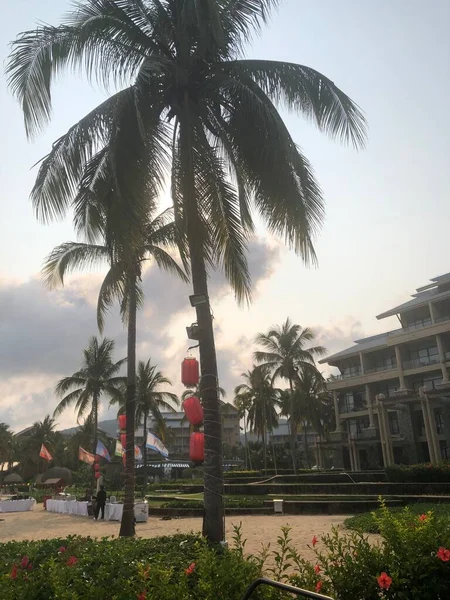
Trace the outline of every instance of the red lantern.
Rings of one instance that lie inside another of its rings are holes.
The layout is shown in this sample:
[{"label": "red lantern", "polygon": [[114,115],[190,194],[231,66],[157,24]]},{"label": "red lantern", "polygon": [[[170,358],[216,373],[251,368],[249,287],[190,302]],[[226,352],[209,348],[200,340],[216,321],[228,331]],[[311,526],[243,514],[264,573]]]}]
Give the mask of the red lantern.
[{"label": "red lantern", "polygon": [[124,453],[122,457],[123,462],[123,466],[126,467],[126,454]]},{"label": "red lantern", "polygon": [[100,463],[101,456],[99,455],[95,455],[95,461],[96,463]]},{"label": "red lantern", "polygon": [[97,471],[96,473],[95,471],[95,475],[94,475],[96,479],[99,479],[101,477],[101,473]]},{"label": "red lantern", "polygon": [[183,384],[187,387],[194,387],[198,384],[199,380],[199,365],[198,361],[194,358],[185,358],[182,363],[181,368],[181,380]]},{"label": "red lantern", "polygon": [[120,415],[118,418],[119,426],[120,430],[124,430],[126,429],[126,425],[127,419],[126,415]]},{"label": "red lantern", "polygon": [[97,463],[94,464],[94,469],[96,472],[100,471],[100,465]]},{"label": "red lantern", "polygon": [[201,404],[199,399],[195,396],[191,396],[183,402],[183,408],[187,418],[190,423],[195,426],[199,425],[203,422],[204,416],[203,408]]},{"label": "red lantern", "polygon": [[194,462],[204,462],[204,432],[193,432],[190,437],[189,458]]},{"label": "red lantern", "polygon": [[121,434],[120,437],[120,441],[123,449],[125,450],[126,448],[126,444],[127,438],[126,434]]}]

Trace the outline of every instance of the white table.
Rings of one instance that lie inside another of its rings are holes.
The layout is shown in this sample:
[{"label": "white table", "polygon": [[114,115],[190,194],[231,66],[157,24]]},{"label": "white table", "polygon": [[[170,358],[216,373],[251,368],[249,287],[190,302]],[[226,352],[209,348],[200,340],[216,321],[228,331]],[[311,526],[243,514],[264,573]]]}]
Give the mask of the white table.
[{"label": "white table", "polygon": [[0,501],[0,513],[23,512],[32,510],[36,502],[34,498],[30,498],[25,500],[6,500]]},{"label": "white table", "polygon": [[[115,504],[107,503],[105,507],[105,520],[110,521],[121,521],[123,512],[123,504]],[[134,514],[137,522],[148,522],[148,503],[136,503],[134,507]]]},{"label": "white table", "polygon": [[88,516],[88,502],[86,501],[83,502],[74,500],[59,500],[49,499],[46,503],[47,511],[50,512],[83,516]]}]

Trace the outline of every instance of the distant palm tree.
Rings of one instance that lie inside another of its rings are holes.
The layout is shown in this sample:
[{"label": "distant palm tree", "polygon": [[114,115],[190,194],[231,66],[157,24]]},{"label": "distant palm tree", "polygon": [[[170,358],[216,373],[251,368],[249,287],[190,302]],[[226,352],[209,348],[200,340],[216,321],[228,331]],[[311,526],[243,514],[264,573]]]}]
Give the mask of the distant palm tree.
[{"label": "distant palm tree", "polygon": [[43,471],[48,463],[38,455],[39,454],[43,443],[52,455],[54,452],[55,446],[58,440],[58,434],[55,432],[56,422],[51,416],[47,415],[43,421],[35,422],[30,429],[23,436],[20,443],[21,466],[24,471],[30,469],[40,472]]},{"label": "distant palm tree", "polygon": [[[147,449],[146,445],[148,426],[148,419],[151,416],[155,425],[157,435],[165,442],[167,435],[167,425],[161,413],[161,408],[175,413],[175,409],[170,402],[178,406],[180,401],[176,394],[159,389],[165,385],[172,385],[171,381],[165,377],[157,369],[157,365],[151,365],[150,358],[146,363],[139,361],[137,369],[136,382],[136,424],[143,423],[143,434],[144,438],[143,453],[144,485],[144,491],[147,484]],[[123,402],[118,414],[124,414],[124,407]],[[117,399],[112,399],[110,404],[117,404]]]},{"label": "distant palm tree", "polygon": [[[264,469],[267,473],[267,432],[271,435],[272,440],[273,428],[277,426],[278,420],[276,409],[278,402],[278,391],[272,387],[272,383],[269,370],[265,366],[253,367],[251,370],[241,374],[246,381],[235,388],[235,398],[238,404],[243,402],[248,403],[249,407],[248,412],[248,421],[252,430],[262,437],[263,449]],[[274,451],[274,460],[276,460]]]},{"label": "distant palm tree", "polygon": [[95,437],[99,440],[106,446],[108,445],[108,437],[101,429],[97,428],[97,432],[95,435],[95,431],[93,413],[91,412],[77,428],[75,432],[70,437],[66,442],[65,447],[68,454],[69,454],[68,459],[72,465],[78,465],[79,461],[78,454],[80,446],[85,449],[91,449],[92,441]]},{"label": "distant palm tree", "polygon": [[239,418],[243,420],[244,437],[245,445],[245,457],[246,469],[249,468],[252,470],[252,463],[250,450],[249,448],[247,431],[248,425],[248,413],[250,409],[252,402],[251,397],[244,394],[239,395],[235,396],[233,403],[236,409],[238,410]]},{"label": "distant palm tree", "polygon": [[96,336],[90,338],[88,346],[84,349],[83,354],[84,359],[81,369],[71,375],[60,380],[55,389],[56,394],[62,399],[54,411],[54,417],[60,414],[68,407],[75,405],[78,420],[84,417],[90,416],[92,420],[92,453],[96,453],[98,434],[98,417],[101,398],[105,395],[119,400],[123,395],[123,391],[127,378],[117,375],[121,368],[125,364],[127,359],[122,359],[114,363],[112,358],[115,342],[105,337],[100,343]]},{"label": "distant palm tree", "polygon": [[8,425],[5,423],[0,423],[0,462],[1,470],[3,470],[5,464],[12,462],[13,456],[13,442],[14,436]]},{"label": "distant palm tree", "polygon": [[266,333],[259,333],[254,342],[264,349],[253,352],[255,360],[270,370],[273,381],[283,379],[288,381],[291,395],[289,416],[292,460],[294,474],[297,470],[296,457],[296,444],[295,403],[294,386],[300,372],[317,372],[315,364],[315,358],[324,354],[326,350],[321,346],[307,346],[314,338],[314,332],[308,328],[303,328],[299,325],[293,324],[288,317],[281,326],[274,326]]},{"label": "distant palm tree", "polygon": [[[9,84],[21,103],[28,135],[35,135],[51,118],[53,77],[67,69],[86,68],[88,75],[108,84],[115,81],[121,89],[95,109],[55,143],[47,160],[42,164],[33,196],[39,215],[48,220],[66,213],[72,202],[72,192],[85,162],[89,161],[98,146],[113,138],[114,175],[132,216],[142,197],[139,184],[143,172],[151,173],[156,183],[162,182],[169,157],[172,176],[172,195],[177,217],[188,242],[194,295],[201,296],[206,300],[195,305],[200,332],[200,356],[205,414],[205,504],[204,535],[216,542],[223,540],[223,475],[218,374],[211,309],[208,297],[208,266],[221,265],[241,301],[250,298],[250,280],[245,252],[248,237],[254,228],[254,212],[260,215],[272,233],[280,235],[307,262],[315,261],[313,241],[323,219],[323,198],[310,166],[284,124],[278,109],[285,106],[313,121],[321,131],[358,147],[365,143],[365,121],[358,107],[331,80],[305,65],[266,60],[243,60],[242,49],[278,4],[280,0],[81,0],[61,27],[43,26],[21,35],[14,44],[8,67]],[[130,168],[136,176],[129,178]]]}]

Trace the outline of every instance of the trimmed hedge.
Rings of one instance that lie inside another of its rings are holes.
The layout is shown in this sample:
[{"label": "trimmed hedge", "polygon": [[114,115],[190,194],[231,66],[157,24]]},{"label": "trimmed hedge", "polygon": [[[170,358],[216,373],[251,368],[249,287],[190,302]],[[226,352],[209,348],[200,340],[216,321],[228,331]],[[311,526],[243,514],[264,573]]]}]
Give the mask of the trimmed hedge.
[{"label": "trimmed hedge", "polygon": [[385,469],[387,478],[389,482],[407,483],[411,482],[416,483],[450,483],[450,463],[445,462],[435,465],[429,464],[401,465],[393,465]]},{"label": "trimmed hedge", "polygon": [[[264,500],[257,498],[224,498],[224,506],[227,508],[260,508],[264,507]],[[161,504],[161,508],[196,508],[203,507],[203,500],[188,500],[174,499]]]}]

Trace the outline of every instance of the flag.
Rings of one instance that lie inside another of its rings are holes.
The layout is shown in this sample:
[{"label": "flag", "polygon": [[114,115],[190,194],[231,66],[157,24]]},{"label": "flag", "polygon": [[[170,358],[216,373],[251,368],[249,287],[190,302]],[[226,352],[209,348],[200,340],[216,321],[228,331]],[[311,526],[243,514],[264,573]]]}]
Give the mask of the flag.
[{"label": "flag", "polygon": [[142,458],[142,453],[139,447],[135,445],[135,460],[137,461],[141,461],[143,457]]},{"label": "flag", "polygon": [[80,446],[79,449],[79,460],[86,463],[90,465],[93,465],[95,461],[95,456],[85,450]]},{"label": "flag", "polygon": [[41,447],[39,455],[42,458],[50,462],[51,461],[54,459],[44,444],[42,444]]},{"label": "flag", "polygon": [[121,457],[124,453],[124,451],[121,442],[118,440],[116,440],[115,452],[115,456]]},{"label": "flag", "polygon": [[97,440],[96,454],[104,458],[109,462],[111,461],[110,455],[107,449],[104,445],[100,440]]},{"label": "flag", "polygon": [[169,454],[167,449],[161,441],[153,434],[149,432],[147,435],[146,447],[156,451],[160,453],[163,457],[168,458]]}]

